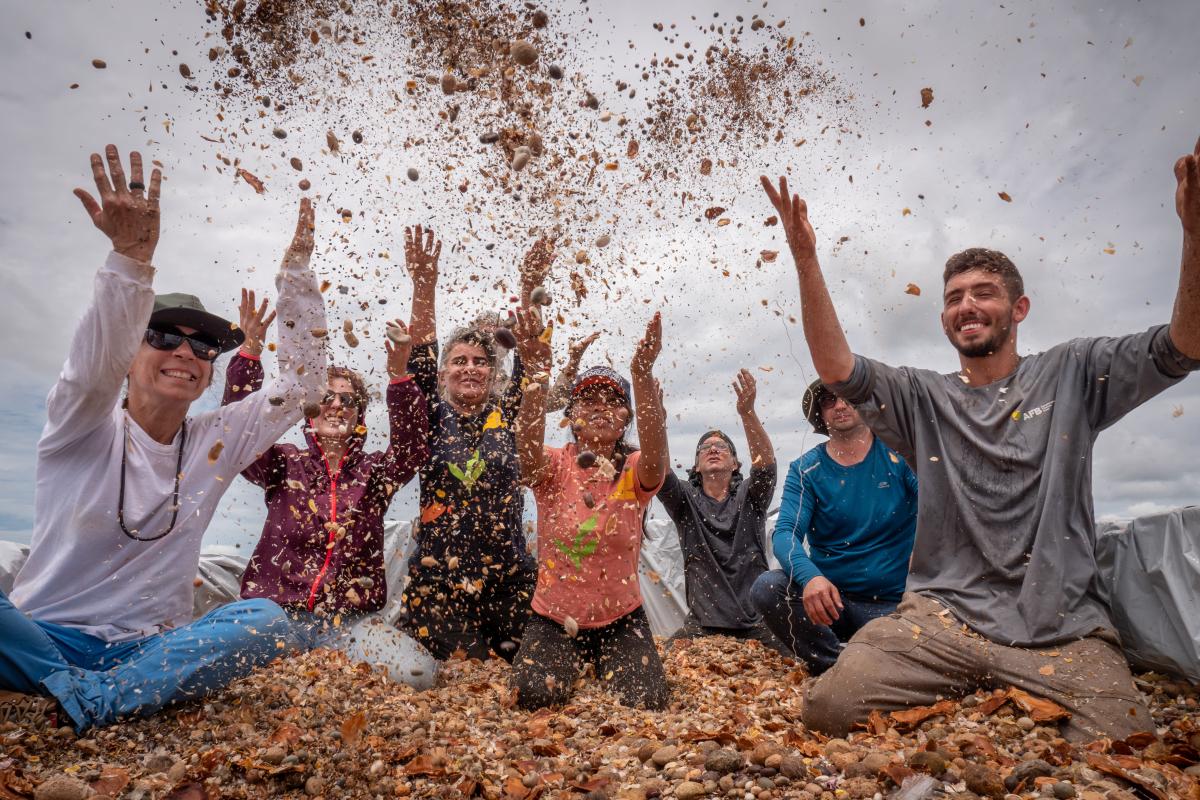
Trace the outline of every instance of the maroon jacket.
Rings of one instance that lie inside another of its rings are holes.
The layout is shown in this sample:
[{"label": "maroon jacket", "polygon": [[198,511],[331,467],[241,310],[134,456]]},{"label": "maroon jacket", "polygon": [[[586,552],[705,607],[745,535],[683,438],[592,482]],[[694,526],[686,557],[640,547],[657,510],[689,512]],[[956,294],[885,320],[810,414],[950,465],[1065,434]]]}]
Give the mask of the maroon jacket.
[{"label": "maroon jacket", "polygon": [[[241,474],[266,490],[267,515],[262,534],[240,583],[242,598],[269,598],[285,608],[312,610],[321,603],[330,612],[365,613],[383,608],[386,598],[383,516],[395,491],[407,483],[428,458],[428,416],[426,399],[413,379],[390,383],[387,392],[390,438],[386,451],[363,453],[364,434],[352,434],[349,448],[339,464],[329,464],[307,421],[304,425],[308,450],[289,444],[274,444]],[[238,353],[228,365],[223,405],[234,402],[261,388],[264,379],[261,362]]]}]

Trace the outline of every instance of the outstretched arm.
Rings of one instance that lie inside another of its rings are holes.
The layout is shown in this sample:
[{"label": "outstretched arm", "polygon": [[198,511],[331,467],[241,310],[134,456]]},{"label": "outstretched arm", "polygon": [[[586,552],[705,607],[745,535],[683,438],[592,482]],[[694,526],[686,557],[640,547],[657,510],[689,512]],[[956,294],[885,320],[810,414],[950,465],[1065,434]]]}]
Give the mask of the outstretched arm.
[{"label": "outstretched arm", "polygon": [[77,326],[64,367],[47,401],[47,421],[38,449],[45,453],[63,447],[110,420],[124,381],[145,334],[154,303],[152,258],[159,237],[161,170],[152,170],[149,186],[145,187],[141,155],[136,151],[129,154],[130,178],[126,179],[118,150],[111,144],[106,147],[104,159],[96,153],[91,154],[91,169],[99,199],[80,187],[74,190],[92,223],[110,240],[112,252],[96,275],[92,300]]},{"label": "outstretched arm", "polygon": [[[514,425],[514,433],[523,483],[528,486],[535,486],[544,479],[547,462],[544,447],[547,388],[548,382],[534,382],[531,377],[523,389],[521,404]],[[539,316],[528,307],[518,311],[518,322],[514,329],[517,340],[518,352],[529,376],[549,375],[551,367],[551,349],[548,341],[543,341],[543,328]]]},{"label": "outstretched arm", "polygon": [[429,433],[428,406],[421,391],[407,370],[413,342],[401,320],[388,322],[388,333],[384,341],[389,381],[386,397],[389,423],[389,443],[382,460],[382,469],[372,476],[383,481],[386,497],[407,483],[429,457]]},{"label": "outstretched arm", "polygon": [[666,428],[666,416],[659,387],[652,373],[654,363],[661,351],[662,337],[661,312],[656,312],[647,326],[646,333],[637,346],[631,364],[631,376],[641,453],[638,462],[638,479],[643,490],[657,491],[669,467],[669,452]]},{"label": "outstretched arm", "polygon": [[854,359],[837,316],[820,268],[816,254],[814,231],[808,219],[806,202],[797,195],[789,195],[786,177],[780,177],[778,191],[765,176],[761,176],[761,182],[773,205],[779,214],[798,273],[803,328],[815,367],[822,382],[829,384],[845,382],[850,376],[854,365]]},{"label": "outstretched arm", "polygon": [[1200,140],[1198,140],[1193,153],[1182,157],[1176,163],[1174,169],[1177,180],[1176,207],[1183,226],[1183,243],[1180,278],[1169,331],[1171,341],[1182,354],[1193,359],[1200,359]]},{"label": "outstretched arm", "polygon": [[737,397],[737,409],[747,438],[751,462],[751,466],[767,466],[776,463],[772,445],[768,435],[755,411],[756,382],[752,374],[747,369],[741,369],[733,384],[734,391]]},{"label": "outstretched arm", "polygon": [[421,345],[436,342],[436,285],[438,277],[438,265],[442,244],[440,240],[435,240],[435,232],[418,225],[413,228],[405,228],[405,253],[406,265],[413,283],[413,295],[409,331],[414,344]]},{"label": "outstretched arm", "polygon": [[581,360],[588,347],[598,338],[600,332],[596,331],[581,340],[570,342],[568,359],[563,369],[555,380],[550,392],[547,408],[548,413],[564,409],[569,401],[572,388],[580,366]]},{"label": "outstretched arm", "polygon": [[534,289],[543,286],[556,256],[553,239],[545,236],[535,241],[526,254],[520,268],[520,300],[522,308],[529,308],[533,305],[531,295]]},{"label": "outstretched arm", "polygon": [[268,301],[264,298],[261,305],[256,305],[255,291],[242,288],[239,309],[239,326],[245,335],[245,339],[239,351],[230,361],[226,371],[226,382],[221,405],[229,405],[262,388],[265,373],[260,360],[266,330],[275,318],[276,314],[273,310],[268,313]]}]

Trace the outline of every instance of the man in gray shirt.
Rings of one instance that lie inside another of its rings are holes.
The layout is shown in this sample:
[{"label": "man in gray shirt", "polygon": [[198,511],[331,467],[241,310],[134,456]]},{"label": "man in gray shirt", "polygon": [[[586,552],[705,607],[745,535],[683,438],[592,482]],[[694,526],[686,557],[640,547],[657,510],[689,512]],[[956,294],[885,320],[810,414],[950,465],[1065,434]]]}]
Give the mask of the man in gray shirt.
[{"label": "man in gray shirt", "polygon": [[750,590],[756,578],[768,569],[765,547],[765,520],[776,482],[776,463],[771,442],[755,411],[756,383],[751,373],[743,368],[734,384],[738,410],[748,442],[750,464],[748,480],[742,480],[741,467],[732,439],[718,429],[705,432],[697,443],[695,462],[684,482],[670,470],[657,496],[677,528],[684,560],[688,617],[672,640],[718,635],[757,640],[787,655],[792,655],[766,626],[751,601]]},{"label": "man in gray shirt", "polygon": [[885,711],[932,703],[943,696],[1011,685],[1054,701],[1070,712],[1065,734],[1073,740],[1124,736],[1154,727],[1129,671],[1106,609],[1096,593],[1095,539],[1091,491],[1091,454],[1096,435],[1136,407],[1200,367],[1200,144],[1176,163],[1176,203],[1184,233],[1181,275],[1171,323],[1137,334],[1114,338],[1075,339],[1039,354],[1022,356],[1017,353],[1017,328],[1031,311],[1018,270],[1001,252],[973,248],[951,257],[945,266],[942,321],[945,334],[959,354],[960,372],[946,375],[913,368],[894,368],[850,352],[820,271],[805,203],[781,179],[778,191],[763,177],[764,187],[779,212],[798,271],[805,333],[820,380],[859,409],[874,431],[916,469],[920,485],[917,533],[906,592],[895,614],[868,623],[852,639],[836,666],[810,685],[803,714],[806,725],[839,736],[874,709]]}]

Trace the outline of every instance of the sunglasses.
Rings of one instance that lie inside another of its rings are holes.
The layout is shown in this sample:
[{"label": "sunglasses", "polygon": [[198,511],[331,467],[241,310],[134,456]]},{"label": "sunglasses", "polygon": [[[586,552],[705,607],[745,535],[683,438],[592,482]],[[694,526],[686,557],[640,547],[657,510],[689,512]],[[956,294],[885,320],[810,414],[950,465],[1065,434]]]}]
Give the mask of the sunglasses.
[{"label": "sunglasses", "polygon": [[730,448],[728,444],[722,441],[717,441],[705,444],[704,444],[697,448],[697,453],[703,453],[707,451],[726,452],[730,452]]},{"label": "sunglasses", "polygon": [[162,351],[175,351],[182,343],[187,342],[196,358],[205,361],[214,361],[221,353],[218,344],[210,339],[192,334],[184,334],[175,328],[164,329],[148,328],[145,334],[145,340],[152,348]]},{"label": "sunglasses", "polygon": [[837,396],[824,394],[820,397],[819,406],[822,410],[827,410],[833,408],[837,403],[839,399]]},{"label": "sunglasses", "polygon": [[343,407],[350,407],[359,408],[359,401],[355,394],[350,392],[336,392],[328,389],[323,396],[320,404],[327,406],[333,403],[335,399],[339,400]]}]

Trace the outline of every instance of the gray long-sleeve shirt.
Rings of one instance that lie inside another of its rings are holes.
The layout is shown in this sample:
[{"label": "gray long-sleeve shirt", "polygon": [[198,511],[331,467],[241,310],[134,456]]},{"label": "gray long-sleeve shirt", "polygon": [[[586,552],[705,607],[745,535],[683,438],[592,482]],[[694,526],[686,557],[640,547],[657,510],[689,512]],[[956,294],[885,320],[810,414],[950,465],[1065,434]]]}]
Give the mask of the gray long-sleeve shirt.
[{"label": "gray long-sleeve shirt", "polygon": [[1086,636],[1097,629],[1113,627],[1095,589],[1094,528],[1091,474],[1092,447],[1099,432],[1200,366],[1200,361],[1185,358],[1173,345],[1163,325],[1138,334],[1113,338],[1076,339],[1022,359],[1014,374],[982,387],[969,387],[961,375],[890,366],[857,355],[850,379],[830,388],[856,406],[877,435],[907,459],[919,478],[917,535],[906,589],[939,599],[972,629],[1001,644],[1041,648]]}]

